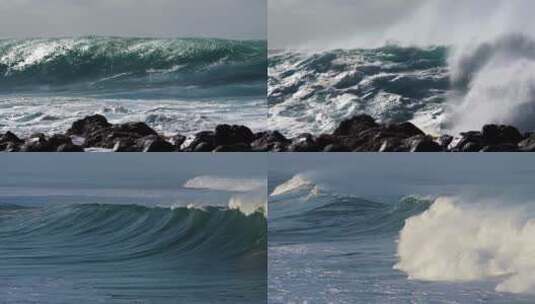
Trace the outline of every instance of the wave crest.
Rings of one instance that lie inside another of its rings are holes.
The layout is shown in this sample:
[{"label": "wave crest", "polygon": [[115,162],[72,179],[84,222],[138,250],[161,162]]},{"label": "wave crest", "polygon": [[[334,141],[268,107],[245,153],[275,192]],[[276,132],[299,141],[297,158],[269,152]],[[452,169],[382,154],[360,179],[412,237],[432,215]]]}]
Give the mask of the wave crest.
[{"label": "wave crest", "polygon": [[494,279],[498,281],[496,291],[518,293],[532,293],[535,283],[535,278],[532,274],[535,269],[535,263],[532,258],[535,247],[532,240],[535,230],[535,219],[527,214],[522,208],[504,207],[487,203],[483,205],[471,203],[467,204],[457,198],[443,197],[437,199],[429,210],[408,219],[400,234],[398,247],[399,263],[394,267],[407,273],[411,279],[431,281],[468,281]]}]

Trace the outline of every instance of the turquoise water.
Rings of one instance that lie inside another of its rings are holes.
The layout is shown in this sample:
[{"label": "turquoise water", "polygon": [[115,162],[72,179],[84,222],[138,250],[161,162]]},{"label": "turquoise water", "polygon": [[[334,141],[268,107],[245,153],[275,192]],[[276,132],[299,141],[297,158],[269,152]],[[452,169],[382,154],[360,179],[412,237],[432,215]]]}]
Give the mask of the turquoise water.
[{"label": "turquoise water", "polygon": [[217,124],[234,122],[244,124],[256,129],[265,129],[267,108],[265,95],[266,89],[267,43],[263,41],[242,41],[192,38],[184,39],[127,38],[113,37],[75,37],[69,38],[27,39],[0,39],[0,131],[10,130],[18,134],[26,135],[36,132],[64,132],[74,120],[96,113],[102,114],[113,122],[143,121],[163,133],[192,133],[213,128]]}]

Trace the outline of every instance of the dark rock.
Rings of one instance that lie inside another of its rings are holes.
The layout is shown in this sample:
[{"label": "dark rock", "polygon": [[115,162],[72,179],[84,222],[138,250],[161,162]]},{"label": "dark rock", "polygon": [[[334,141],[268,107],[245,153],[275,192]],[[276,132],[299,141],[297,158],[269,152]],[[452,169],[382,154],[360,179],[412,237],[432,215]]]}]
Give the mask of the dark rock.
[{"label": "dark rock", "polygon": [[350,152],[350,150],[346,147],[341,145],[335,144],[329,144],[323,148],[323,152]]},{"label": "dark rock", "polygon": [[408,145],[410,149],[409,148],[409,152],[440,152],[444,151],[442,147],[437,143],[429,136],[424,136],[418,135],[416,136],[411,138],[407,140]]},{"label": "dark rock", "polygon": [[13,152],[18,151],[19,147],[24,143],[24,141],[20,139],[14,134],[8,131],[0,136],[0,151]]},{"label": "dark rock", "polygon": [[195,145],[193,152],[211,152],[214,148],[212,144],[204,142],[202,142]]},{"label": "dark rock", "polygon": [[67,130],[66,135],[75,135],[79,136],[86,137],[90,134],[98,130],[107,129],[112,126],[107,120],[104,116],[96,114],[98,115],[88,116],[80,120],[74,122],[69,130]]},{"label": "dark rock", "polygon": [[408,138],[420,135],[425,135],[425,133],[418,128],[413,124],[409,122],[404,122],[406,123],[396,124],[389,124],[385,126],[384,131],[390,133],[394,134],[399,137]]},{"label": "dark rock", "polygon": [[372,128],[376,128],[379,126],[371,116],[367,115],[358,115],[352,118],[342,121],[336,129],[333,134],[337,136],[343,136],[356,135],[364,131]]},{"label": "dark rock", "polygon": [[535,152],[535,134],[532,134],[524,140],[519,143],[518,146],[519,150],[523,152]]},{"label": "dark rock", "polygon": [[446,135],[442,135],[437,139],[437,143],[441,146],[443,150],[447,150],[449,146],[452,142],[454,138],[452,137],[454,136]]},{"label": "dark rock", "polygon": [[468,142],[461,147],[461,150],[457,151],[458,152],[479,152],[483,147],[480,143],[474,142]]},{"label": "dark rock", "polygon": [[244,143],[249,144],[255,140],[255,136],[253,132],[248,128],[244,126],[232,125],[234,126],[226,125],[218,125],[215,130],[214,141],[214,146],[228,145],[226,146],[234,145],[240,143]]},{"label": "dark rock", "polygon": [[518,152],[519,150],[517,145],[510,143],[502,143],[504,144],[492,145],[483,147],[480,151],[481,152]]},{"label": "dark rock", "polygon": [[133,140],[132,138],[123,137],[125,138],[119,138],[115,139],[114,144],[112,150],[114,152],[142,152],[142,147],[138,144],[137,140]]},{"label": "dark rock", "polygon": [[113,129],[115,132],[124,133],[134,134],[138,136],[143,137],[151,135],[157,135],[157,132],[144,123],[142,122],[131,122],[133,123],[129,123],[121,124],[113,126]]},{"label": "dark rock", "polygon": [[190,144],[184,150],[188,152],[194,152],[199,149],[196,147],[200,145],[200,144],[204,144],[202,148],[198,148],[202,150],[197,152],[205,152],[212,151],[215,147],[214,143],[215,139],[215,133],[211,131],[204,131],[196,134],[195,134],[194,138]]},{"label": "dark rock", "polygon": [[236,143],[238,144],[231,145],[219,146],[215,149],[214,148],[213,152],[247,152],[251,151],[251,148],[249,144],[243,143]]},{"label": "dark rock", "polygon": [[10,142],[16,144],[22,144],[24,141],[19,138],[14,134],[11,132],[9,131],[4,134],[0,136],[0,143],[8,143]]},{"label": "dark rock", "polygon": [[73,144],[71,138],[68,136],[60,134],[56,134],[48,138],[48,143],[53,147],[57,149],[59,146],[64,145],[71,145]]},{"label": "dark rock", "polygon": [[142,152],[171,152],[176,151],[176,150],[175,146],[170,143],[166,141],[162,138],[158,136],[154,135],[151,135],[146,137],[139,140],[138,141],[138,145],[142,145]]},{"label": "dark rock", "polygon": [[54,152],[56,151],[56,147],[52,146],[47,140],[44,134],[40,133],[36,133],[29,137],[20,148],[21,153],[22,152]]},{"label": "dark rock", "polygon": [[310,134],[305,133],[307,134],[302,134],[296,137],[288,146],[287,151],[290,152],[320,152],[321,150],[319,146],[315,141],[313,136]]},{"label": "dark rock", "polygon": [[496,145],[502,143],[511,143],[516,144],[523,140],[522,134],[515,128],[511,126],[501,125],[485,125],[482,130],[482,136],[485,143],[492,145]]},{"label": "dark rock", "polygon": [[407,152],[408,148],[403,140],[399,138],[393,137],[391,138],[384,139],[382,144],[378,151],[381,152]]},{"label": "dark rock", "polygon": [[59,152],[84,152],[84,150],[82,147],[72,144],[70,144],[66,143],[68,144],[63,144],[58,147],[56,151]]},{"label": "dark rock", "polygon": [[461,138],[455,145],[451,150],[454,152],[476,152],[482,149],[485,145],[485,141],[483,137],[481,132],[475,131],[471,131],[469,132],[461,133]]},{"label": "dark rock", "polygon": [[171,140],[174,144],[176,148],[177,151],[180,151],[183,144],[186,141],[187,137],[182,135],[175,135]]},{"label": "dark rock", "polygon": [[268,131],[266,132],[262,132],[255,134],[255,140],[251,143],[251,147],[253,151],[262,152],[271,151],[284,150],[290,141],[279,132],[277,131]]}]

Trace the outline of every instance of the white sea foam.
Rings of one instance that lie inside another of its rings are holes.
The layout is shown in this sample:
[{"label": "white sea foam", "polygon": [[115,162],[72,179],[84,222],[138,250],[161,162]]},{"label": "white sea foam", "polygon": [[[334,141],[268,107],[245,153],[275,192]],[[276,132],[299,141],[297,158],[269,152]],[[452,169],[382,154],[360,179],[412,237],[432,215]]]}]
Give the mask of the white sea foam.
[{"label": "white sea foam", "polygon": [[235,209],[239,210],[246,215],[249,215],[258,212],[260,212],[267,216],[267,202],[265,192],[258,192],[256,193],[240,194],[232,197],[229,202],[228,207],[230,209]]},{"label": "white sea foam", "polygon": [[421,214],[408,219],[400,235],[398,247],[399,262],[394,268],[407,272],[410,279],[430,281],[449,281],[456,282],[486,280],[492,279],[497,281],[496,290],[501,292],[520,293],[533,293],[535,289],[535,244],[532,239],[535,234],[535,216],[525,207],[517,206],[515,207],[487,202],[467,204],[458,198],[442,197],[436,200],[430,209]]},{"label": "white sea foam", "polygon": [[185,182],[184,186],[185,188],[202,189],[206,189],[223,191],[244,192],[248,192],[257,191],[265,189],[267,184],[266,180],[262,179],[254,178],[233,178],[229,177],[207,176],[199,176],[189,180]]},{"label": "white sea foam", "polygon": [[193,134],[202,130],[213,130],[216,125],[224,123],[246,125],[256,131],[265,130],[267,126],[265,115],[267,109],[265,99],[235,100],[159,100],[146,100],[114,99],[83,97],[29,95],[20,96],[11,95],[0,96],[0,133],[10,131],[20,136],[27,136],[37,132],[42,132],[47,134],[65,132],[75,120],[98,113],[104,115],[111,123],[120,123],[136,121],[143,121],[156,130],[165,134]]},{"label": "white sea foam", "polygon": [[[297,174],[287,181],[279,185],[272,191],[271,196],[281,195],[301,189],[314,187],[314,183],[312,181],[302,174]],[[316,189],[315,192],[319,192],[319,189]]]}]

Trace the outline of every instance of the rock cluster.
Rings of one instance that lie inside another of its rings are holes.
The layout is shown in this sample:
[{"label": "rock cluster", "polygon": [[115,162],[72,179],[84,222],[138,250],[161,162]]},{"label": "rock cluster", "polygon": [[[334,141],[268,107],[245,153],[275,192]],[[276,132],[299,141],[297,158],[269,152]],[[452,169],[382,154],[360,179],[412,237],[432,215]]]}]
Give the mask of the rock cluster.
[{"label": "rock cluster", "polygon": [[502,125],[485,125],[481,131],[465,132],[456,137],[445,135],[434,137],[426,134],[410,122],[395,124],[379,124],[369,115],[359,115],[342,122],[333,133],[320,135],[302,134],[289,139],[277,131],[267,131],[255,133],[245,126],[232,125],[219,125],[212,131],[204,131],[188,137],[181,135],[170,137],[164,137],[142,122],[119,124],[110,124],[102,115],[93,115],[74,122],[66,133],[49,136],[40,133],[32,135],[25,139],[21,139],[11,132],[0,134],[0,151],[15,152],[82,152],[89,148],[100,148],[118,152],[292,152],[535,152],[535,133],[522,134],[515,127]]}]

